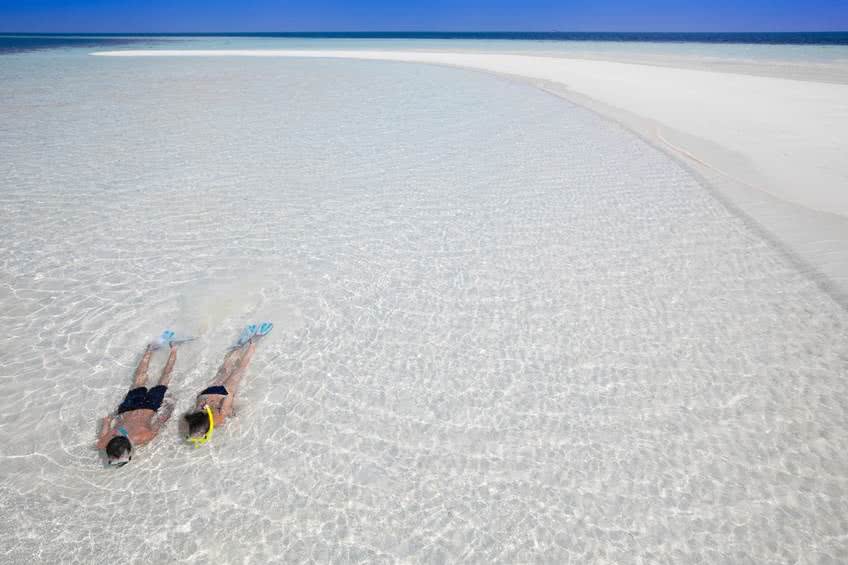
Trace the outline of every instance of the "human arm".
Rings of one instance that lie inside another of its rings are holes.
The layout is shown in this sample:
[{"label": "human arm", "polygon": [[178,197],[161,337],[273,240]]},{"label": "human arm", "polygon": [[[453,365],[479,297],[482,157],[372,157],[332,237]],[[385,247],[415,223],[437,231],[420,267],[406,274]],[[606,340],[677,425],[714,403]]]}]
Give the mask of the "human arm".
[{"label": "human arm", "polygon": [[150,418],[150,428],[157,434],[163,426],[164,426],[171,416],[175,408],[175,404],[172,398],[166,397],[158,411]]},{"label": "human arm", "polygon": [[99,449],[104,449],[108,443],[110,438],[111,432],[112,417],[108,415],[103,418],[102,423],[101,430],[95,446]]},{"label": "human arm", "polygon": [[234,395],[230,394],[225,397],[221,405],[220,412],[223,417],[228,417],[234,415],[235,412],[233,407],[234,403]]}]

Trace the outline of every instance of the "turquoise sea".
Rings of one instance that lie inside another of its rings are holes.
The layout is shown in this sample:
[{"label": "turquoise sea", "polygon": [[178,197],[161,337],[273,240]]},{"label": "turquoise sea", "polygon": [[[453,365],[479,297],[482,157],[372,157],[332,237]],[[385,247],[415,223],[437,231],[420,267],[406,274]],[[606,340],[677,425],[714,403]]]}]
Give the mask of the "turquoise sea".
[{"label": "turquoise sea", "polygon": [[200,41],[205,49],[210,45],[225,46],[235,42],[248,48],[271,45],[298,48],[348,48],[360,46],[375,47],[397,46],[407,48],[450,48],[496,50],[552,50],[566,53],[591,51],[610,52],[620,51],[678,55],[685,54],[720,57],[754,57],[804,59],[848,59],[848,32],[789,33],[485,33],[399,32],[395,33],[314,33],[161,34],[22,34],[0,33],[0,53],[47,49],[82,47],[113,48],[128,46],[135,48],[160,45],[193,47]]}]

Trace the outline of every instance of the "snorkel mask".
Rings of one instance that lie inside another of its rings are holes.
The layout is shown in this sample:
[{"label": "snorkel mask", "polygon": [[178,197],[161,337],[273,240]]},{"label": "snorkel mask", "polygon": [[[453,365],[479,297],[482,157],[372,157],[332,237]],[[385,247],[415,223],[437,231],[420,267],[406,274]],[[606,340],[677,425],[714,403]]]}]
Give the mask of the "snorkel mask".
[{"label": "snorkel mask", "polygon": [[111,467],[118,468],[122,467],[128,463],[132,460],[132,455],[126,455],[118,459],[109,460],[109,464]]},{"label": "snorkel mask", "polygon": [[194,444],[197,449],[202,445],[208,442],[211,438],[213,434],[214,426],[214,420],[211,408],[207,404],[204,407],[207,413],[209,420],[209,428],[205,434],[201,438],[189,437],[186,439]]},{"label": "snorkel mask", "polygon": [[109,466],[115,468],[121,468],[132,460],[132,446],[129,440],[129,434],[125,427],[121,426],[117,428],[118,434],[114,437],[120,437],[122,436],[127,439],[129,447],[119,458],[111,459],[107,461]]}]

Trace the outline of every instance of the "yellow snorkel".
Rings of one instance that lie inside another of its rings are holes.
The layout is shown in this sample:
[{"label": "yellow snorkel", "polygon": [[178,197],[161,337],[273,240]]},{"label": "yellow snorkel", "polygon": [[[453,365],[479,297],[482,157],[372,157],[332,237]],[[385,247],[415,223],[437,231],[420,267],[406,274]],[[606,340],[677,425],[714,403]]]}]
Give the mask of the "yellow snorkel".
[{"label": "yellow snorkel", "polygon": [[211,409],[207,404],[204,407],[207,413],[209,420],[209,428],[202,438],[188,437],[187,439],[191,442],[193,442],[196,448],[198,448],[210,440],[213,434],[214,426],[214,421],[213,414]]}]

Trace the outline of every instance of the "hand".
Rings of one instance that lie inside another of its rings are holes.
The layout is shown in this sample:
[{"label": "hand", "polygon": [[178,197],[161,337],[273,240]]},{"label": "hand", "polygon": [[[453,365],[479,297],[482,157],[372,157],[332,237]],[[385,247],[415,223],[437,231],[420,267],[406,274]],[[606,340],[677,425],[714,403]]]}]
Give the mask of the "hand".
[{"label": "hand", "polygon": [[159,410],[154,415],[153,420],[155,420],[157,427],[163,425],[171,416],[173,412],[175,407],[175,403],[171,397],[167,396]]}]

